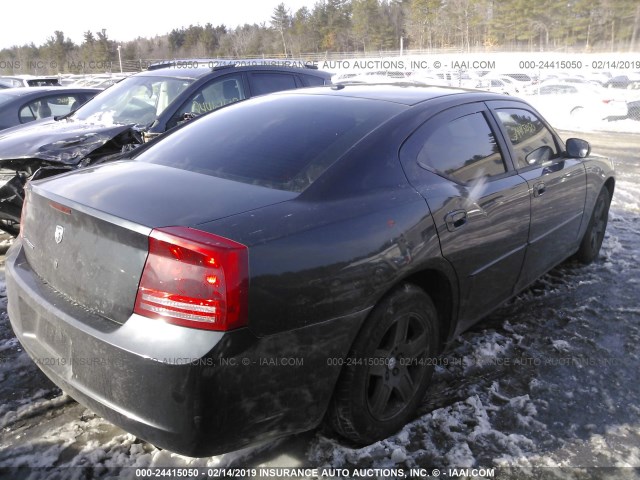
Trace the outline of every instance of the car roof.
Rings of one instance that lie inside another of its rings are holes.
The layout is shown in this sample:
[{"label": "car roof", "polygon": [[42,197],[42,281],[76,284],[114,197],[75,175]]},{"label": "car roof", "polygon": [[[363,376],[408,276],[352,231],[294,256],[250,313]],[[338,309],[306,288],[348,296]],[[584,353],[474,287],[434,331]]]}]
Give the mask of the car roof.
[{"label": "car roof", "polygon": [[468,97],[467,101],[502,100],[506,99],[504,95],[476,90],[441,86],[428,86],[405,83],[385,84],[356,84],[342,83],[338,85],[284,91],[271,94],[272,95],[328,95],[384,101],[411,106],[422,102],[441,97],[454,95]]},{"label": "car roof", "polygon": [[[296,66],[289,66],[278,64],[274,61],[274,64],[249,64],[241,62],[220,65],[214,62],[206,63],[204,61],[193,63],[199,66],[195,67],[185,68],[179,65],[161,66],[153,66],[153,68],[136,74],[136,76],[166,76],[178,78],[199,79],[208,75],[215,75],[237,71],[284,71],[294,73],[300,73],[330,78],[332,74],[313,68],[307,68]],[[184,64],[188,65],[187,60]]]},{"label": "car roof", "polygon": [[43,86],[39,87],[17,87],[5,89],[3,90],[3,94],[11,95],[16,97],[48,92],[61,93],[74,91],[77,92],[83,92],[92,93],[101,91],[103,90],[94,88],[74,87],[49,86]]}]

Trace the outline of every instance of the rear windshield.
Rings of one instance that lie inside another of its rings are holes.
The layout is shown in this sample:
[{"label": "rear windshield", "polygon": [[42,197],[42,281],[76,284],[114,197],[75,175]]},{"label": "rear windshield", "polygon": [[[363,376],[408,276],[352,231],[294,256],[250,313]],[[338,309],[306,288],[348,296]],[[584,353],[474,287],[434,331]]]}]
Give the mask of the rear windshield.
[{"label": "rear windshield", "polygon": [[136,160],[168,166],[247,183],[278,189],[299,192],[305,189],[345,152],[368,133],[405,108],[398,104],[373,100],[317,95],[275,95],[252,100],[226,107],[201,118],[170,135],[137,156]]}]

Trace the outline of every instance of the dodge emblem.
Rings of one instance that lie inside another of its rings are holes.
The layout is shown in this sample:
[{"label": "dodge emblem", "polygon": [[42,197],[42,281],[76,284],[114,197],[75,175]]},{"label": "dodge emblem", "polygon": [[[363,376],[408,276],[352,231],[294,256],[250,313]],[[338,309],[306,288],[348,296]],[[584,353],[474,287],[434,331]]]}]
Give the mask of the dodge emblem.
[{"label": "dodge emblem", "polygon": [[58,225],[57,224],[55,231],[55,236],[54,234],[55,241],[58,245],[62,241],[64,233],[64,229],[62,226]]}]

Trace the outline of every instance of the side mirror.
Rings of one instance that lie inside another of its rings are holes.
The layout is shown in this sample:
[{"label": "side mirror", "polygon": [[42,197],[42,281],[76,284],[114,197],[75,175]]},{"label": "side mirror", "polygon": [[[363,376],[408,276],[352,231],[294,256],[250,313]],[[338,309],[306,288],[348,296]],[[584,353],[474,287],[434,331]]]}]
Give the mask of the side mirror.
[{"label": "side mirror", "polygon": [[591,152],[591,148],[589,142],[581,139],[575,138],[569,138],[566,142],[566,152],[569,157],[580,158],[584,158],[588,156]]},{"label": "side mirror", "polygon": [[530,152],[525,158],[528,165],[539,165],[550,160],[554,156],[554,152],[552,148],[548,146],[544,145]]}]

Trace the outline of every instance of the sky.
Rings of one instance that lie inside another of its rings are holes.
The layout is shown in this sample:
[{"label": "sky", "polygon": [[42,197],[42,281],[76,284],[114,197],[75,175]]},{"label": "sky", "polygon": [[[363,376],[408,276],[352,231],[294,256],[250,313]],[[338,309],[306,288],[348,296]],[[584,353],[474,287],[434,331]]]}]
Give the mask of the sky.
[{"label": "sky", "polygon": [[95,32],[106,29],[108,38],[117,41],[126,41],[141,37],[150,37],[166,34],[174,28],[211,23],[215,26],[222,24],[231,27],[244,24],[268,22],[275,8],[280,3],[284,3],[293,13],[304,5],[311,9],[318,0],[181,0],[172,2],[117,0],[89,2],[78,0],[55,1],[47,0],[34,0],[27,2],[20,0],[4,0],[2,7],[2,20],[0,24],[0,49],[33,42],[38,46],[44,43],[57,30],[61,31],[76,44],[81,44],[83,40],[83,33],[88,30]]}]

